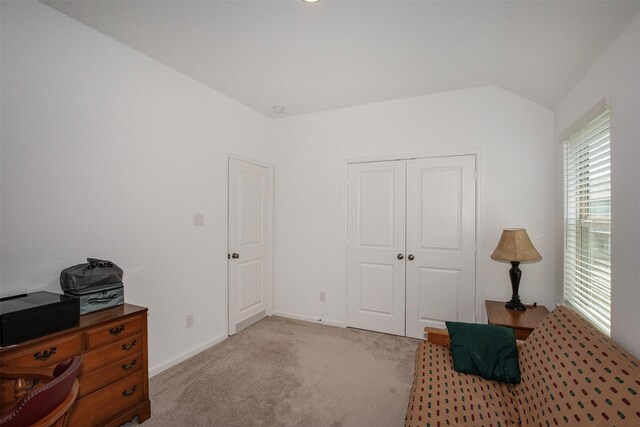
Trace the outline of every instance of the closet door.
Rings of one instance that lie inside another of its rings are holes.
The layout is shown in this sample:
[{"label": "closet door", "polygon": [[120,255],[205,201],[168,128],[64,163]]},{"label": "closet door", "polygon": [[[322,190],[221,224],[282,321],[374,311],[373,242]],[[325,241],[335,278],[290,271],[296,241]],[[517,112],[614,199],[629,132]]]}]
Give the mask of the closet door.
[{"label": "closet door", "polygon": [[348,165],[348,227],[347,298],[348,302],[347,315],[348,326],[399,335],[405,335],[405,160],[367,163]]},{"label": "closet door", "polygon": [[444,327],[444,320],[474,322],[475,318],[475,156],[454,156],[448,157],[412,160],[407,162],[407,194],[406,335],[415,338],[424,338],[424,327]]}]

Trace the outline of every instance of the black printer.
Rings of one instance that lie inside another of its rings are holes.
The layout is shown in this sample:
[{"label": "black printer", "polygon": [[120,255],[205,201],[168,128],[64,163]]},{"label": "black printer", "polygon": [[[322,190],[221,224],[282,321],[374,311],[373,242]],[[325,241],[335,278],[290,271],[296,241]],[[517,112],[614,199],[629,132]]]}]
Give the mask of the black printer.
[{"label": "black printer", "polygon": [[79,322],[79,299],[49,292],[42,291],[29,294],[23,294],[0,299],[0,346],[5,347],[73,327],[78,326]]}]

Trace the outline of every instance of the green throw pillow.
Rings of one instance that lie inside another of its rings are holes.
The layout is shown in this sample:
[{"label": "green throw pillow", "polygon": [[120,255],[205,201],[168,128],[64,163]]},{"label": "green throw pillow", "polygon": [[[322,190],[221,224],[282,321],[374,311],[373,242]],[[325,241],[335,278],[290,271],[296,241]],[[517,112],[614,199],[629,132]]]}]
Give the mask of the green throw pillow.
[{"label": "green throw pillow", "polygon": [[445,322],[451,341],[450,349],[452,353],[454,369],[459,372],[481,376],[486,379],[516,384],[520,382],[520,373],[518,361],[518,353],[513,329],[509,328],[489,325],[455,322]]}]

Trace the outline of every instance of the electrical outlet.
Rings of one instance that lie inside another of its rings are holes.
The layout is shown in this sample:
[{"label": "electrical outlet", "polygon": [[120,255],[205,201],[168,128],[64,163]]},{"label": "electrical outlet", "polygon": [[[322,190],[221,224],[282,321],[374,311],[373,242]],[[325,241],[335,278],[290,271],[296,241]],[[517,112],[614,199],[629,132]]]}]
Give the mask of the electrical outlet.
[{"label": "electrical outlet", "polygon": [[188,328],[192,327],[194,322],[193,315],[194,314],[190,314],[186,316],[186,328]]},{"label": "electrical outlet", "polygon": [[326,300],[326,292],[322,291],[321,291],[319,295],[319,297],[320,301],[325,302]]},{"label": "electrical outlet", "polygon": [[204,226],[204,214],[202,213],[194,213],[193,218],[193,226]]}]

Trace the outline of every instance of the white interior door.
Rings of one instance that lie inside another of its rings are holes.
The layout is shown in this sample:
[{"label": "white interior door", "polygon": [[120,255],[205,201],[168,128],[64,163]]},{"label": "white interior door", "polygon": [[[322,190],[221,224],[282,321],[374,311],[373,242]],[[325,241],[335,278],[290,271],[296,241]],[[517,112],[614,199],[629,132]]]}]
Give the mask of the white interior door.
[{"label": "white interior door", "polygon": [[348,233],[347,322],[348,326],[400,335],[405,334],[405,264],[404,259],[405,237],[405,161],[390,161],[384,162],[353,164],[348,165]]},{"label": "white interior door", "polygon": [[268,168],[232,158],[229,161],[229,195],[228,238],[229,265],[228,272],[229,334],[234,334],[267,316],[268,303],[268,289],[270,264],[269,255],[269,211],[270,197],[269,172]]},{"label": "white interior door", "polygon": [[443,327],[445,320],[475,322],[475,155],[411,160],[407,162],[407,251],[406,274],[406,335],[415,338],[424,338],[424,326]]}]

